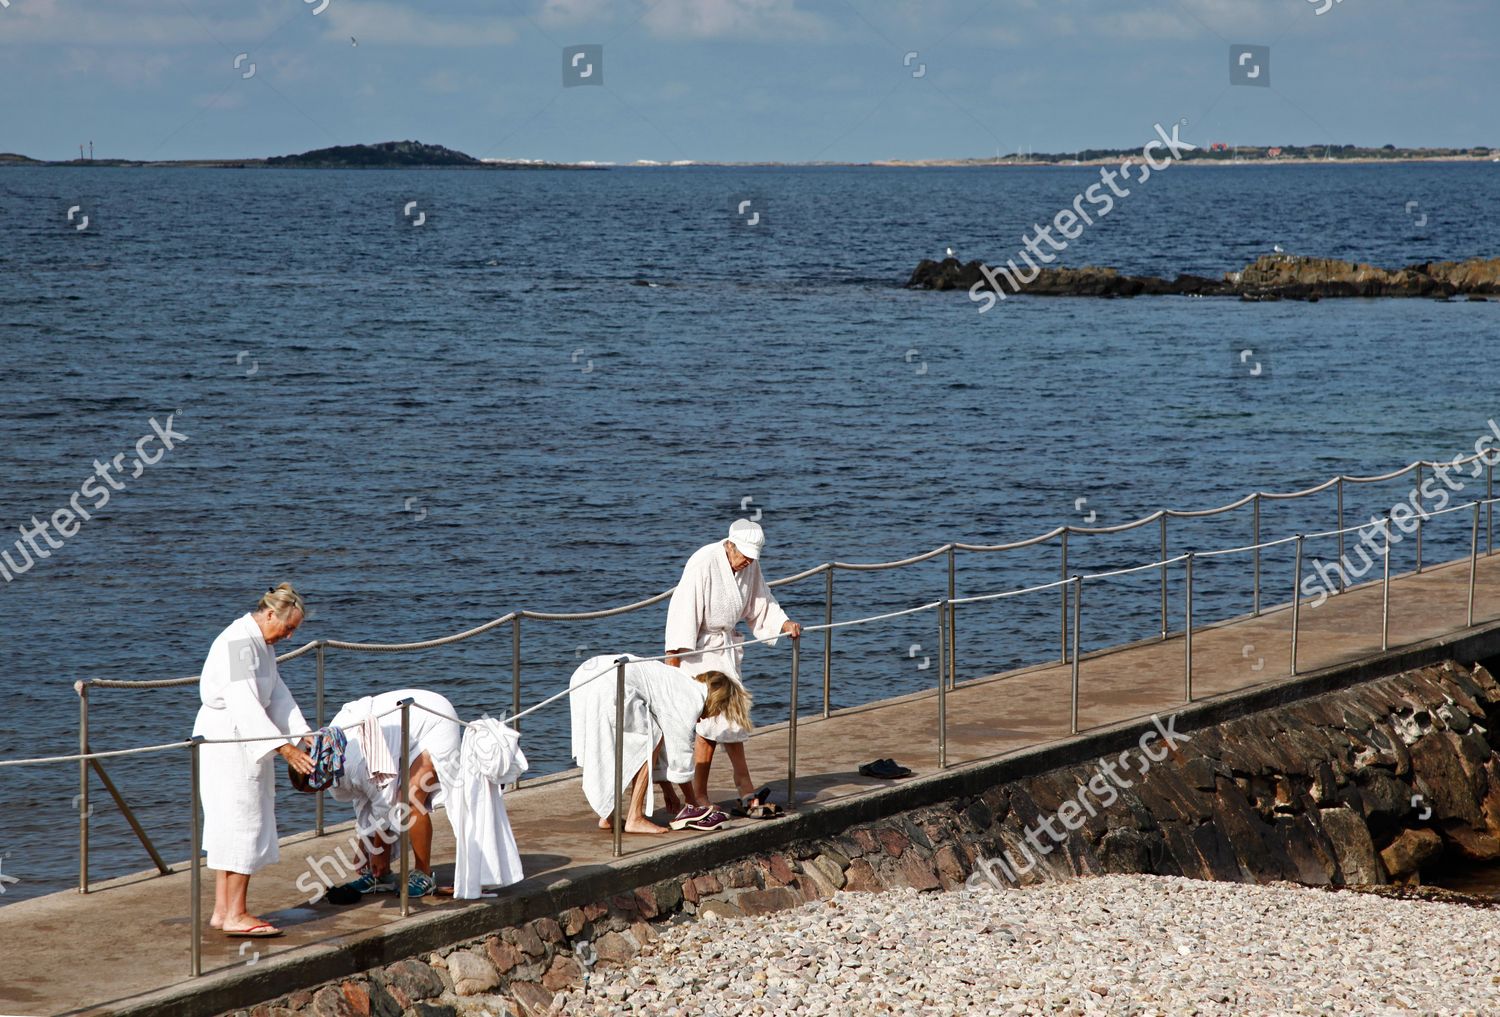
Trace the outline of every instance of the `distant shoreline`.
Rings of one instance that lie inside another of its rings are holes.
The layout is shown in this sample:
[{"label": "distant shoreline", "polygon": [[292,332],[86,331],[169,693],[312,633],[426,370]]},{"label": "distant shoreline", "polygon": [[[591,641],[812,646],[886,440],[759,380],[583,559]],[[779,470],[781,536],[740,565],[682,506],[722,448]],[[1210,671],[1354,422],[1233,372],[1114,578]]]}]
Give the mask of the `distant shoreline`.
[{"label": "distant shoreline", "polygon": [[[265,159],[243,160],[176,160],[144,161],[103,159],[58,161],[0,158],[0,168],[75,168],[108,169],[158,168],[179,169],[321,170],[426,170],[511,171],[542,170],[573,171],[636,169],[667,170],[715,168],[766,168],[979,169],[1092,167],[1118,164],[1119,158],[1053,161],[1049,160],[881,160],[865,162],[724,162],[702,161],[607,163],[496,162],[477,165],[415,164],[369,165],[269,165]],[[1366,158],[1358,157],[1327,159],[1290,158],[1188,159],[1173,165],[1226,168],[1276,166],[1399,165],[1424,164],[1500,164],[1500,157],[1439,157]]]}]

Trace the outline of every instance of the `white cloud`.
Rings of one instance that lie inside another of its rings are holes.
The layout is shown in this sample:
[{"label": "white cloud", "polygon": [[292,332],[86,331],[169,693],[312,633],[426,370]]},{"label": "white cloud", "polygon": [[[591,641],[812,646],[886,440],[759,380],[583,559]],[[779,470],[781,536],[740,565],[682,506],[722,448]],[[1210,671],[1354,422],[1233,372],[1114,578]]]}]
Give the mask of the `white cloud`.
[{"label": "white cloud", "polygon": [[193,105],[199,108],[226,111],[245,107],[248,102],[247,96],[248,89],[233,88],[228,90],[215,93],[205,93],[194,96]]},{"label": "white cloud", "polygon": [[518,35],[509,22],[500,18],[481,16],[467,18],[447,17],[408,9],[393,3],[358,0],[331,0],[320,19],[328,22],[327,35],[343,44],[352,36],[361,44],[392,44],[406,46],[445,47],[477,47],[507,45],[515,41]]},{"label": "white cloud", "polygon": [[441,69],[427,76],[422,83],[423,89],[429,93],[450,94],[463,91],[466,87],[460,77],[451,70]]},{"label": "white cloud", "polygon": [[825,26],[821,19],[796,7],[796,0],[659,0],[641,19],[654,36],[668,38],[728,38],[732,39],[817,36],[825,33]]},{"label": "white cloud", "polygon": [[613,0],[544,0],[538,14],[538,21],[545,26],[568,26],[586,22],[601,23],[612,21]]},{"label": "white cloud", "polygon": [[164,55],[144,55],[122,52],[103,52],[90,48],[69,48],[61,65],[62,73],[84,77],[100,77],[116,84],[137,86],[157,84],[172,62]]},{"label": "white cloud", "polygon": [[213,43],[217,40],[257,39],[268,35],[279,22],[275,11],[261,4],[248,16],[224,19],[193,14],[185,9],[162,14],[139,2],[124,0],[87,9],[84,3],[65,4],[59,0],[16,0],[0,13],[0,44],[58,43],[88,46],[162,46]]}]

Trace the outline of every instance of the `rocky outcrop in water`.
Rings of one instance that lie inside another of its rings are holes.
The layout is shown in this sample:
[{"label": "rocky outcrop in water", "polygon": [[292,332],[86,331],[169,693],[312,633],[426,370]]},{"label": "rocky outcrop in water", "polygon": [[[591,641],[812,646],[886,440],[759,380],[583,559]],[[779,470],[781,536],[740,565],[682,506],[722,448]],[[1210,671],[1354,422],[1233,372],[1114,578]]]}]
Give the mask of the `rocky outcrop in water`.
[{"label": "rocky outcrop in water", "polygon": [[1500,258],[1449,262],[1429,262],[1394,270],[1336,260],[1277,254],[1264,256],[1240,271],[1226,273],[1222,279],[1182,274],[1171,280],[1156,277],[1123,275],[1113,268],[1038,268],[1029,284],[1020,282],[1030,271],[988,268],[980,261],[960,262],[954,258],[921,261],[908,281],[908,288],[943,290],[963,289],[978,297],[999,285],[1007,298],[1018,291],[1031,295],[1059,296],[1130,297],[1145,295],[1236,296],[1249,300],[1272,299],[1316,300],[1325,297],[1434,297],[1500,295]]}]

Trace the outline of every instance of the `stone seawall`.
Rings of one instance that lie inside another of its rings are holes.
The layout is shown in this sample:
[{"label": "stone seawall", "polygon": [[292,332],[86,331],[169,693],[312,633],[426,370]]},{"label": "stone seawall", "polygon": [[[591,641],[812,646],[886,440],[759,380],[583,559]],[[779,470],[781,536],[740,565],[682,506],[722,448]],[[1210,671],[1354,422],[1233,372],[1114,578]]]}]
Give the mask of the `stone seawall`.
[{"label": "stone seawall", "polygon": [[626,964],[657,937],[656,926],[713,912],[726,916],[774,912],[844,891],[955,890],[971,879],[1023,884],[1105,873],[1149,873],[1228,881],[1292,880],[1314,885],[1419,881],[1421,868],[1448,859],[1487,861],[1500,857],[1500,758],[1489,734],[1500,715],[1500,686],[1485,669],[1450,662],[1391,675],[1172,736],[1170,718],[1140,724],[1140,741],[1116,755],[1002,783],[973,795],[851,826],[837,834],[793,842],[716,867],[640,887],[287,996],[236,1014],[240,1017],[450,1017],[482,1002],[494,1013],[547,1014],[556,995],[603,967]]}]

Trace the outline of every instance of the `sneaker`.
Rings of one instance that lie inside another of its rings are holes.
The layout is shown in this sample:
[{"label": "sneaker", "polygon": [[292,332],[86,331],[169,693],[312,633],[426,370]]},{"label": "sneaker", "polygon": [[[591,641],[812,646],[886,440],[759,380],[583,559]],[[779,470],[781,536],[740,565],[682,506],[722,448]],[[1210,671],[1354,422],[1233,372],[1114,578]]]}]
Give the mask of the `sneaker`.
[{"label": "sneaker", "polygon": [[432,894],[437,888],[436,880],[432,875],[415,869],[409,874],[408,885],[408,896],[412,898],[421,897]]},{"label": "sneaker", "polygon": [[363,873],[357,878],[342,885],[338,888],[362,894],[360,895],[379,892],[393,892],[395,888],[393,880],[389,877],[377,877],[369,873]]},{"label": "sneaker", "polygon": [[714,831],[729,821],[729,815],[716,809],[711,809],[705,815],[698,819],[690,821],[686,824],[686,828],[701,831]]},{"label": "sneaker", "polygon": [[691,823],[703,819],[713,810],[709,807],[703,807],[688,805],[683,807],[669,824],[671,830],[678,831],[688,827]]}]

